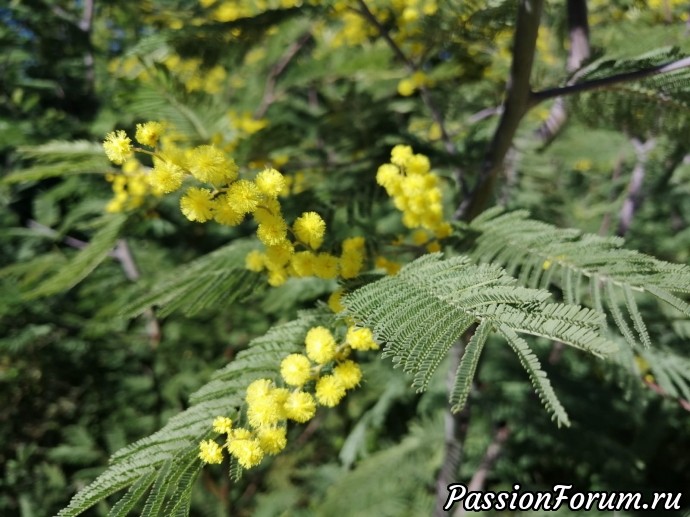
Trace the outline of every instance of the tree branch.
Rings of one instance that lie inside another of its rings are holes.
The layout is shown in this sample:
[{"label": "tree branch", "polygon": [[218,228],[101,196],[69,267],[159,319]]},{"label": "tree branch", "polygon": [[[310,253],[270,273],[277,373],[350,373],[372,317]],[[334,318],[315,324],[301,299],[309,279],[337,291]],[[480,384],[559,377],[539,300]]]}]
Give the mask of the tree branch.
[{"label": "tree branch", "polygon": [[[567,0],[567,12],[569,32],[569,52],[566,66],[566,70],[570,75],[577,71],[590,56],[590,52],[588,17],[586,0]],[[561,130],[567,120],[567,113],[564,100],[559,96],[551,108],[548,118],[536,131],[536,135],[542,145],[548,144]]]},{"label": "tree branch", "polygon": [[268,109],[275,99],[275,90],[278,77],[282,74],[289,64],[297,55],[304,46],[309,42],[312,37],[311,32],[307,31],[288,47],[286,51],[276,63],[272,67],[267,77],[266,84],[261,102],[254,114],[254,119],[260,119],[264,117]]},{"label": "tree branch", "polygon": [[[445,434],[444,459],[436,481],[436,502],[433,517],[442,517],[448,514],[443,508],[448,491],[447,486],[457,481],[457,476],[462,458],[462,451],[470,420],[470,405],[468,400],[461,412],[454,414],[447,409],[445,410],[444,421]],[[450,362],[447,377],[447,392],[450,393],[453,387],[458,366],[465,349],[466,337],[477,327],[473,326],[471,330],[459,341],[454,345],[450,352]]]},{"label": "tree branch", "polygon": [[[483,491],[488,475],[498,459],[502,451],[504,445],[510,434],[510,430],[506,425],[502,425],[497,429],[491,442],[487,448],[479,467],[472,477],[468,486],[468,492],[476,492]],[[464,517],[467,513],[467,511],[462,503],[452,517]]]},{"label": "tree branch", "polygon": [[[128,245],[125,239],[119,239],[114,249],[108,253],[109,257],[116,259],[119,263],[127,279],[132,282],[138,281],[141,275],[137,267]],[[161,332],[159,323],[152,309],[150,308],[143,313],[146,319],[146,331],[152,348],[156,348],[160,341],[161,337]],[[26,223],[28,227],[43,235],[53,238],[61,237],[59,232],[34,220],[30,220]],[[85,249],[90,243],[70,236],[65,236],[60,239],[70,247],[77,249]]]},{"label": "tree branch", "polygon": [[628,231],[632,223],[632,219],[641,201],[641,192],[645,174],[645,169],[649,152],[654,148],[656,141],[651,139],[643,143],[636,139],[631,139],[636,153],[636,162],[632,172],[628,187],[628,191],[619,215],[619,225],[617,231],[617,235],[624,236]]},{"label": "tree branch", "polygon": [[608,77],[593,80],[535,92],[531,93],[529,108],[531,108],[542,102],[553,98],[600,89],[622,83],[629,82],[676,71],[690,67],[690,56],[679,60],[656,66],[634,71],[626,72]]},{"label": "tree branch", "polygon": [[[398,45],[392,38],[386,28],[379,21],[369,8],[364,0],[357,0],[362,11],[356,11],[371,23],[378,31],[381,36],[397,57],[406,67],[411,74],[415,72],[420,68],[410,59],[409,59]],[[433,120],[439,127],[443,144],[446,151],[449,155],[454,156],[458,154],[457,148],[450,137],[446,127],[442,112],[438,108],[431,97],[429,90],[424,85],[419,88],[421,99],[429,111]],[[454,166],[454,173],[464,193],[466,187],[464,181],[464,175],[460,167]]]},{"label": "tree branch", "polygon": [[513,57],[501,119],[486,154],[478,180],[470,195],[466,197],[455,212],[455,219],[465,219],[470,220],[484,210],[492,192],[496,177],[502,169],[504,159],[511,146],[520,122],[530,107],[531,94],[530,79],[534,58],[539,25],[544,0],[521,0],[519,4],[513,46]]}]

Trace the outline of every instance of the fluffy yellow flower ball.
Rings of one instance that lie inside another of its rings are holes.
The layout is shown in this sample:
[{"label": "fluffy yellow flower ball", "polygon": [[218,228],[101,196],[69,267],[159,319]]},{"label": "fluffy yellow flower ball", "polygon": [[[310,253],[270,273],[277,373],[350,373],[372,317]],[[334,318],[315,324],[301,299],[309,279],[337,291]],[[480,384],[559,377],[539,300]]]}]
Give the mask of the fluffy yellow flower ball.
[{"label": "fluffy yellow flower ball", "polygon": [[300,354],[289,354],[281,363],[281,375],[282,377],[288,385],[299,387],[305,384],[311,378],[311,363],[308,357]]},{"label": "fluffy yellow flower ball", "polygon": [[218,445],[215,441],[211,440],[205,440],[200,442],[199,449],[200,447],[199,458],[206,463],[213,464],[218,464],[222,463],[223,457],[222,451],[222,447]]},{"label": "fluffy yellow flower ball", "polygon": [[336,351],[336,343],[334,337],[328,329],[319,325],[309,330],[306,336],[305,341],[307,356],[312,360],[318,364],[323,364],[330,361],[335,357]]},{"label": "fluffy yellow flower ball", "polygon": [[309,246],[314,250],[319,248],[322,244],[326,229],[326,225],[320,215],[315,212],[306,212],[294,221],[293,229],[298,239]]},{"label": "fluffy yellow flower ball", "polygon": [[133,152],[131,140],[126,134],[124,130],[117,130],[107,134],[103,143],[103,147],[107,157],[112,162],[119,165],[123,163],[132,156]]}]

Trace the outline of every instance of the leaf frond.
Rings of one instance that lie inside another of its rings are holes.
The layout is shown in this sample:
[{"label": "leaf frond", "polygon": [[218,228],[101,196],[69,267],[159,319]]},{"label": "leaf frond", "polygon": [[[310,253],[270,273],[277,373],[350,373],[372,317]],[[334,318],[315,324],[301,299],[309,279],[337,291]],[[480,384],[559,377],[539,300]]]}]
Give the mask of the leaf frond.
[{"label": "leaf frond", "polygon": [[459,410],[466,398],[472,379],[462,377],[473,372],[488,328],[502,328],[499,333],[510,338],[513,347],[527,371],[545,406],[560,423],[567,424],[567,417],[549,384],[542,382],[544,375],[537,362],[512,335],[519,333],[547,337],[601,356],[609,355],[617,349],[616,345],[598,334],[603,315],[592,310],[573,305],[550,303],[547,291],[522,287],[500,267],[493,265],[474,265],[466,255],[442,260],[440,254],[428,254],[403,267],[397,275],[384,278],[360,288],[343,298],[347,313],[373,330],[377,339],[384,344],[384,356],[391,357],[394,364],[413,376],[413,386],[419,391],[425,390],[432,375],[447,352],[469,327],[478,322],[481,332],[472,343],[467,360],[462,362],[456,376],[451,402],[454,410]]}]

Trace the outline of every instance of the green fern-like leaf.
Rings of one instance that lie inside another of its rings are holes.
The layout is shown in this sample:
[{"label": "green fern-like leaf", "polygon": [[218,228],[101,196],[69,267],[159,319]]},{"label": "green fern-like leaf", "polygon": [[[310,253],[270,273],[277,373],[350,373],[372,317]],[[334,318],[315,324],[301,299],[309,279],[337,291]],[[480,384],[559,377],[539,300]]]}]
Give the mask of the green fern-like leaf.
[{"label": "green fern-like leaf", "polygon": [[[529,374],[546,407],[559,422],[567,425],[567,418],[538,364],[511,333],[531,334],[559,341],[600,356],[608,355],[616,350],[616,345],[600,336],[598,332],[604,315],[578,306],[550,303],[548,291],[521,287],[499,267],[490,265],[476,266],[465,256],[442,260],[440,254],[430,254],[407,265],[395,276],[387,277],[363,287],[346,296],[343,302],[351,316],[373,329],[378,340],[385,343],[384,356],[391,356],[394,363],[413,376],[413,385],[419,392],[427,388],[431,376],[454,343],[475,323],[480,323],[482,334],[490,326],[509,340]],[[458,378],[452,401],[457,409],[463,396],[463,385],[472,380]],[[459,376],[472,371],[471,364],[479,358],[468,358],[468,362],[458,372]]]},{"label": "green fern-like leaf", "polygon": [[313,515],[363,516],[370,515],[396,517],[429,514],[433,506],[433,501],[428,501],[428,506],[421,511],[417,504],[426,491],[426,486],[441,462],[441,458],[438,454],[443,442],[442,432],[443,428],[442,422],[437,419],[419,423],[413,423],[410,432],[401,442],[376,453],[361,461],[357,468],[346,472],[330,486],[324,501],[317,505]]},{"label": "green fern-like leaf", "polygon": [[105,222],[92,238],[87,246],[78,252],[73,259],[66,264],[54,275],[48,278],[31,290],[26,293],[25,298],[30,299],[52,295],[69,289],[73,287],[91,273],[112,251],[122,227],[126,220],[126,216],[119,214],[104,218]]},{"label": "green fern-like leaf", "polygon": [[25,158],[35,160],[34,165],[25,169],[15,171],[0,179],[0,184],[7,184],[38,180],[50,177],[95,173],[102,174],[110,165],[106,158],[101,144],[87,141],[54,141],[39,146],[18,148],[19,154]]},{"label": "green fern-like leaf", "polygon": [[[682,138],[688,135],[687,117],[690,112],[690,70],[686,67],[677,70],[644,78],[634,81],[617,83],[604,88],[574,96],[571,100],[573,113],[589,124],[599,127],[624,127],[629,134],[643,136],[662,133],[674,138]],[[659,67],[686,57],[676,48],[665,47],[638,56],[614,59],[605,57],[592,63],[578,73],[576,83],[598,80],[620,74],[633,73],[641,70]]]},{"label": "green fern-like leaf", "polygon": [[152,306],[159,306],[159,314],[164,317],[177,310],[181,310],[187,315],[193,315],[210,307],[217,307],[222,304],[226,305],[236,300],[244,298],[262,287],[264,283],[260,276],[247,270],[244,265],[244,257],[255,245],[249,241],[236,241],[194,261],[174,269],[152,285],[143,287],[139,296],[122,310],[122,315],[129,318],[139,315]]},{"label": "green fern-like leaf", "polygon": [[[647,347],[651,345],[649,334],[637,304],[635,294],[648,293],[685,314],[690,316],[690,305],[672,293],[690,293],[690,266],[665,262],[639,252],[622,248],[624,241],[616,237],[602,237],[570,229],[561,229],[549,224],[530,219],[526,211],[505,213],[499,209],[491,209],[471,222],[470,228],[480,233],[472,255],[480,262],[490,262],[504,265],[509,273],[517,275],[527,286],[546,288],[554,285],[561,289],[565,300],[579,301],[583,284],[589,289],[591,306],[599,311],[607,310],[624,338],[633,347],[640,343]],[[628,322],[621,307],[625,307],[632,326]]]},{"label": "green fern-like leaf", "polygon": [[451,409],[454,413],[462,410],[470,394],[472,383],[483,347],[488,337],[491,330],[491,325],[488,320],[485,320],[479,325],[465,348],[462,358],[457,370],[455,382],[450,397]]},{"label": "green fern-like leaf", "polygon": [[214,417],[220,415],[236,416],[237,408],[243,403],[246,387],[255,379],[261,377],[277,380],[279,376],[279,367],[282,358],[303,348],[304,338],[309,328],[326,323],[332,315],[314,311],[301,313],[297,320],[272,328],[267,334],[252,341],[248,349],[240,352],[235,360],[214,374],[212,380],[193,395],[191,407],[173,418],[159,431],[115,453],[107,470],[74,497],[68,506],[59,513],[58,517],[72,517],[80,514],[98,502],[119,491],[132,486],[123,503],[118,503],[113,509],[114,515],[121,515],[125,509],[131,508],[148,492],[144,515],[167,517],[171,515],[186,515],[191,495],[191,487],[199,471],[198,442],[210,436],[210,426]]}]

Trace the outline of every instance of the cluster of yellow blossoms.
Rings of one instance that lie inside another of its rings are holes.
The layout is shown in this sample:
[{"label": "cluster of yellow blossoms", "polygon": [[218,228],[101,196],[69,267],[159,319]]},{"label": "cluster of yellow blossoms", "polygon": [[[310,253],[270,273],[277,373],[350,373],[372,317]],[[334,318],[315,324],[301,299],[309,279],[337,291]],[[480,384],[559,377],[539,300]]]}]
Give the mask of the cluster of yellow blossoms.
[{"label": "cluster of yellow blossoms", "polygon": [[[319,251],[325,240],[326,222],[314,211],[304,212],[290,225],[285,221],[278,198],[286,189],[286,180],[280,172],[268,167],[251,180],[239,178],[239,168],[225,153],[211,145],[202,145],[186,151],[172,145],[158,146],[166,127],[157,121],[137,125],[135,140],[147,148],[135,147],[125,131],[117,130],[107,135],[103,145],[107,156],[115,164],[124,164],[123,174],[113,179],[117,205],[125,208],[128,195],[138,203],[148,192],[161,195],[180,190],[187,179],[208,186],[188,186],[180,201],[181,212],[191,221],[204,222],[212,220],[224,225],[237,226],[250,214],[257,224],[257,236],[266,249],[251,251],[246,258],[246,266],[253,271],[267,271],[270,285],[281,285],[289,276],[352,279],[359,275],[365,265],[365,238],[352,236],[342,241],[339,255]],[[258,379],[248,386],[245,398],[246,407],[242,415],[243,427],[235,427],[229,417],[219,416],[213,422],[214,432],[226,435],[223,446],[213,439],[200,442],[199,457],[206,463],[222,463],[224,449],[245,469],[258,465],[266,455],[278,454],[287,445],[287,421],[303,423],[314,417],[317,406],[334,407],[361,381],[362,373],[358,364],[350,358],[352,350],[374,350],[379,348],[370,329],[349,327],[339,343],[329,329],[318,325],[306,333],[304,353],[287,355],[280,364],[280,385],[269,379]],[[426,245],[429,250],[451,232],[450,225],[443,220],[442,200],[438,177],[431,172],[428,157],[413,153],[409,146],[399,145],[392,149],[390,162],[379,167],[376,179],[392,197],[396,207],[403,212],[403,224],[415,231],[411,237],[416,245]],[[133,161],[135,151],[153,156],[153,167],[148,169]],[[380,256],[375,264],[393,274],[398,265]],[[341,312],[340,297],[343,291],[336,291],[329,300],[329,306],[336,312]]]},{"label": "cluster of yellow blossoms", "polygon": [[449,223],[444,220],[443,213],[442,197],[438,176],[430,172],[430,163],[427,156],[420,154],[414,154],[410,146],[398,145],[391,150],[391,163],[382,164],[377,171],[376,180],[392,198],[397,209],[403,212],[402,223],[409,228],[423,228],[430,231],[439,239],[447,237],[451,234],[452,229]]},{"label": "cluster of yellow blossoms", "polygon": [[259,464],[266,455],[275,455],[284,449],[287,443],[287,420],[304,423],[314,417],[317,405],[333,408],[342,400],[347,391],[357,386],[362,376],[359,365],[349,357],[352,350],[375,350],[379,347],[369,329],[350,327],[343,341],[339,345],[329,329],[318,326],[309,330],[305,338],[305,353],[289,355],[282,360],[280,367],[281,381],[286,386],[280,386],[268,379],[257,379],[248,386],[245,397],[246,404],[245,419],[248,426],[234,428],[231,418],[220,416],[213,421],[213,432],[226,435],[225,443],[220,445],[214,440],[203,440],[199,446],[199,458],[206,463],[222,463],[224,448],[245,469],[251,468]]},{"label": "cluster of yellow blossoms", "polygon": [[[213,220],[227,226],[238,226],[248,215],[252,215],[257,225],[257,237],[265,246],[264,252],[255,250],[245,258],[248,269],[259,272],[267,270],[269,283],[274,286],[282,285],[290,276],[300,277],[313,276],[330,280],[339,276],[345,279],[355,278],[363,268],[365,257],[365,241],[363,237],[347,238],[342,243],[340,256],[318,251],[324,240],[327,225],[320,215],[312,211],[306,212],[297,218],[291,227],[284,219],[278,197],[286,188],[286,178],[278,171],[270,167],[258,173],[254,180],[240,179],[236,163],[213,145],[203,145],[187,151],[174,147],[163,150],[156,147],[164,128],[160,122],[148,122],[137,126],[135,139],[153,151],[135,147],[124,131],[118,130],[107,135],[104,144],[106,155],[114,164],[122,164],[131,159],[135,151],[153,155],[153,168],[146,174],[136,176],[137,184],[148,185],[153,193],[159,195],[170,193],[181,188],[185,179],[191,177],[202,183],[209,184],[211,188],[189,186],[180,201],[181,210],[187,219],[201,223]],[[116,181],[117,187],[122,189],[122,196],[126,197],[124,183],[132,193],[132,184],[127,182],[131,177],[123,174]],[[121,209],[126,206],[116,192],[116,205],[110,208]]]},{"label": "cluster of yellow blossoms", "polygon": [[[418,41],[422,22],[425,17],[434,15],[438,10],[437,0],[398,0],[388,1],[375,0],[367,2],[367,6],[371,13],[383,25],[394,25],[390,35],[396,43],[410,53],[409,57],[420,55],[424,48]],[[355,10],[356,4],[347,0],[336,0],[332,5],[332,12],[334,16],[341,24],[339,30],[330,39],[330,44],[335,47],[344,45],[349,46],[354,46],[362,44],[368,39],[379,35],[379,29],[374,25],[361,13]]]}]

